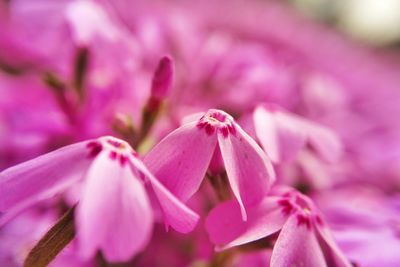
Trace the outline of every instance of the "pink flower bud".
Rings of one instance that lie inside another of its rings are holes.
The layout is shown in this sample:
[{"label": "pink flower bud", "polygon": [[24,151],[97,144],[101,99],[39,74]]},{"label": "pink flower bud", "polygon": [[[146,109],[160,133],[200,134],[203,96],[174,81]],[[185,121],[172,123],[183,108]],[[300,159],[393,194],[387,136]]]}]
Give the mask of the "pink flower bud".
[{"label": "pink flower bud", "polygon": [[167,97],[170,91],[172,83],[173,77],[173,65],[172,58],[169,56],[165,56],[163,57],[162,57],[158,65],[153,77],[151,91],[151,98],[158,100],[162,100]]}]

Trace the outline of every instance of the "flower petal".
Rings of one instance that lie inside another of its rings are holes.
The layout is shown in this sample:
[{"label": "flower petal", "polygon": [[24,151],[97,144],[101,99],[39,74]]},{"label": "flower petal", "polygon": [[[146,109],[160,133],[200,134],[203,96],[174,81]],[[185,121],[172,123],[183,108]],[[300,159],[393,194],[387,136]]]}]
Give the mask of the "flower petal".
[{"label": "flower petal", "polygon": [[236,201],[231,201],[225,202],[219,205],[210,212],[206,220],[206,228],[212,242],[217,245],[219,249],[225,249],[258,240],[280,230],[287,218],[282,212],[278,205],[276,197],[267,197],[258,205],[247,209],[248,219],[245,223],[241,218],[240,207]]},{"label": "flower petal", "polygon": [[257,136],[264,149],[274,163],[278,163],[284,161],[289,161],[295,158],[297,154],[305,144],[306,140],[306,136],[302,126],[295,118],[278,111],[268,111],[263,107],[259,106],[254,112],[254,123]]},{"label": "flower petal", "polygon": [[329,163],[334,162],[338,160],[342,154],[343,150],[342,144],[340,140],[336,134],[328,128],[311,122],[307,121],[305,125],[308,129],[308,140],[310,144],[322,159]]},{"label": "flower petal", "polygon": [[189,115],[184,116],[181,120],[180,122],[182,125],[187,124],[193,122],[198,122],[204,114],[206,112],[202,111],[204,112],[199,112],[193,113]]},{"label": "flower petal", "polygon": [[0,173],[0,211],[4,212],[16,209],[20,210],[43,199],[48,198],[61,191],[75,182],[82,177],[81,174],[90,162],[87,157],[88,152],[86,148],[87,141],[66,146],[62,148],[9,168]]},{"label": "flower petal", "polygon": [[88,171],[86,184],[83,190],[82,198],[77,208],[77,236],[82,256],[86,258],[91,258],[97,252],[100,248],[108,261],[127,261],[146,246],[150,238],[153,225],[153,214],[144,186],[138,178],[133,176],[131,169],[127,166],[121,166],[119,162],[111,159],[106,152],[101,152]]},{"label": "flower petal", "polygon": [[317,235],[323,248],[325,248],[324,251],[325,257],[329,266],[336,267],[351,267],[353,266],[339,248],[334,240],[332,235],[329,230],[324,226],[317,226]]},{"label": "flower petal", "polygon": [[236,133],[225,136],[220,132],[218,134],[218,141],[228,178],[232,191],[239,203],[241,209],[243,220],[246,220],[246,211],[245,206],[257,204],[268,192],[275,179],[274,171],[271,163],[266,155],[253,139],[242,130],[239,125],[235,124]]},{"label": "flower petal", "polygon": [[319,267],[327,266],[321,249],[319,245],[313,229],[309,228],[304,224],[298,225],[297,217],[293,214],[283,227],[275,244],[271,259],[270,267],[287,267],[296,266]]},{"label": "flower petal", "polygon": [[143,163],[138,159],[132,156],[131,161],[133,164],[133,168],[137,168],[141,173],[143,173],[150,182],[160,205],[163,211],[164,220],[166,225],[170,225],[176,230],[182,233],[187,233],[193,230],[197,223],[199,219],[199,215],[194,212],[181,202],[169,191],[154,177]]},{"label": "flower petal", "polygon": [[144,159],[144,163],[148,168],[160,182],[178,198],[186,202],[198,189],[203,179],[208,167],[215,149],[217,140],[215,135],[206,135],[208,134],[197,127],[195,122],[184,125],[168,135],[147,154]]}]

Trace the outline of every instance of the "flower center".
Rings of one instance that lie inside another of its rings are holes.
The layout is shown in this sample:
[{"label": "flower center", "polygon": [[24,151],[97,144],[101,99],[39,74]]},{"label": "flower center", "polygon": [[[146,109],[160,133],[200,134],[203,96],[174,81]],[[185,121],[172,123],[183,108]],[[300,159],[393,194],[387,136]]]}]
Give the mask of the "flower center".
[{"label": "flower center", "polygon": [[107,137],[102,137],[94,141],[87,143],[87,147],[89,150],[89,154],[88,156],[92,158],[98,155],[103,149],[109,153],[110,159],[118,161],[123,167],[127,162],[129,157],[132,156],[137,157],[137,153],[133,150],[129,144],[124,141],[110,136],[105,136]]},{"label": "flower center", "polygon": [[309,230],[314,223],[323,224],[322,220],[318,214],[310,200],[303,195],[296,192],[289,192],[283,196],[281,200],[277,201],[280,206],[283,214],[287,216],[292,215],[296,216],[298,225],[305,225]]},{"label": "flower center", "polygon": [[234,122],[233,118],[228,114],[220,110],[212,109],[211,108],[208,112],[201,117],[196,126],[200,129],[204,129],[208,135],[211,135],[218,131],[219,132],[225,137],[228,137],[229,134],[235,134],[236,130],[233,122]]}]

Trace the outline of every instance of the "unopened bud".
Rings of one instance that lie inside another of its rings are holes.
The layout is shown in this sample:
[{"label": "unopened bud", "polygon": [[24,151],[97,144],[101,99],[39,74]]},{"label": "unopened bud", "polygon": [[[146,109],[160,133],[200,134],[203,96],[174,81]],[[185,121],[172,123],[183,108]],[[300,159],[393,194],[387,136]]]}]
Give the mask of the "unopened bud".
[{"label": "unopened bud", "polygon": [[170,91],[172,85],[173,75],[173,65],[172,58],[169,56],[164,56],[160,61],[154,74],[152,82],[151,91],[151,98],[161,101],[167,97]]}]

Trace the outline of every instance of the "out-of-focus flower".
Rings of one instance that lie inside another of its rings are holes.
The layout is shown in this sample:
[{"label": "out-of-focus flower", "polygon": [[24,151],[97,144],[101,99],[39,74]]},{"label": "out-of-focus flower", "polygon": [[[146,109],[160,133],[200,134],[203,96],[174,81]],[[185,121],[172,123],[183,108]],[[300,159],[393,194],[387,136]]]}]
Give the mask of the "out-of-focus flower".
[{"label": "out-of-focus flower", "polygon": [[[23,212],[11,221],[1,227],[0,232],[0,266],[14,267],[23,266],[23,263],[27,255],[40,239],[57,220],[57,212],[54,210],[46,209],[47,203],[42,203],[34,208]],[[76,252],[78,247],[76,242],[71,242],[49,266],[65,267],[69,266],[86,267],[94,267],[95,265],[93,260],[82,260]]]},{"label": "out-of-focus flower", "polygon": [[0,73],[0,144],[1,148],[0,155],[0,170],[12,165],[46,152],[53,147],[58,145],[58,142],[62,143],[62,139],[69,140],[69,128],[67,115],[60,110],[53,97],[52,91],[47,89],[35,75],[17,76]]},{"label": "out-of-focus flower", "polygon": [[285,111],[272,105],[260,106],[255,109],[254,114],[254,125],[257,136],[264,149],[273,161],[277,163],[291,160],[296,157],[299,151],[308,145],[323,159],[329,162],[337,161],[342,152],[342,147],[338,138],[334,132],[323,126]]},{"label": "out-of-focus flower", "polygon": [[192,117],[192,120],[171,133],[152,149],[144,158],[144,162],[166,187],[179,198],[186,201],[197,191],[214,156],[220,153],[224,164],[231,189],[241,208],[242,218],[246,220],[246,208],[257,203],[268,191],[275,178],[271,162],[266,155],[251,137],[247,135],[228,113],[212,109],[201,115]]},{"label": "out-of-focus flower", "polygon": [[[5,171],[0,176],[0,195],[1,221],[5,221],[30,205],[49,211],[74,207],[77,239],[70,244],[73,260],[79,256],[74,249],[89,255],[100,249],[107,258],[116,259],[130,254],[138,256],[125,264],[139,266],[221,266],[219,256],[226,266],[269,265],[271,255],[273,265],[284,265],[296,256],[307,265],[348,265],[330,237],[328,224],[339,246],[352,263],[369,266],[394,265],[398,262],[398,220],[391,195],[400,189],[400,125],[395,114],[400,114],[399,68],[396,52],[385,58],[369,49],[350,42],[330,29],[303,18],[280,1],[216,0],[190,1],[70,0],[0,1],[0,170],[80,140],[87,141],[66,147]],[[221,226],[219,247],[237,243],[249,243],[216,253],[203,228],[199,227],[189,236],[164,231],[163,224],[157,227],[147,251],[141,250],[148,242],[154,220],[160,219],[182,232],[188,232],[198,217],[176,200],[184,201],[205,217],[218,201],[233,200],[221,206],[231,208],[226,214],[212,211],[209,220]],[[40,218],[34,216],[19,224],[18,218],[0,231],[6,243],[0,244],[6,255],[14,255],[14,244],[8,234],[25,235],[23,225],[37,219],[38,228],[43,227]],[[161,182],[157,182],[135,156],[122,157],[130,148],[121,141],[109,143],[110,138],[92,139],[115,132],[143,155],[149,168]],[[269,191],[275,172],[279,185],[293,186],[317,202],[328,219],[324,222],[309,199],[298,193]],[[353,184],[377,186],[377,195],[360,192]],[[36,203],[59,193],[62,203],[50,201],[51,208]],[[360,203],[347,209],[345,201],[359,194]],[[13,172],[16,179],[3,178]],[[52,264],[62,266],[57,257]],[[201,115],[185,116],[204,110]],[[202,183],[205,174],[209,183]]]},{"label": "out-of-focus flower", "polygon": [[249,127],[254,127],[254,134],[260,142],[265,151],[271,158],[275,164],[277,173],[278,181],[283,184],[302,187],[305,190],[311,190],[329,188],[341,181],[335,177],[333,166],[341,164],[341,158],[343,154],[343,146],[337,135],[327,127],[303,117],[289,112],[278,106],[273,104],[258,105],[252,115],[252,125]]},{"label": "out-of-focus flower", "polygon": [[309,198],[301,194],[296,191],[284,188],[285,189],[277,189],[277,193],[267,197],[258,205],[248,209],[248,221],[244,222],[240,220],[240,211],[236,203],[231,201],[223,203],[212,210],[207,218],[206,225],[210,238],[220,249],[225,249],[258,240],[271,235],[279,231],[279,235],[274,246],[271,258],[271,266],[291,266],[295,265],[315,267],[320,266],[352,266],[339,249],[331,235],[330,231],[326,224],[321,217],[319,212]]},{"label": "out-of-focus flower", "polygon": [[0,174],[0,209],[6,216],[35,203],[40,200],[48,198],[57,193],[64,192],[70,187],[78,183],[84,183],[76,209],[76,220],[77,236],[80,247],[80,253],[87,258],[94,256],[97,250],[101,250],[109,261],[120,261],[127,260],[144,248],[149,241],[153,225],[153,211],[144,183],[150,183],[153,191],[161,207],[166,225],[170,225],[180,232],[190,232],[196,224],[198,216],[180,202],[158,182],[156,178],[150,173],[127,143],[121,140],[111,137],[103,137],[98,139],[82,142],[64,147],[60,149],[37,158],[7,169]]},{"label": "out-of-focus flower", "polygon": [[160,101],[166,98],[170,92],[171,86],[172,86],[173,74],[173,65],[171,57],[167,56],[165,56],[160,60],[159,65],[158,65],[152,80],[151,91],[151,97],[155,100]]},{"label": "out-of-focus flower", "polygon": [[400,256],[398,252],[400,248],[400,223],[399,206],[396,207],[395,203],[399,202],[399,195],[391,196],[387,196],[375,188],[353,185],[316,194],[314,198],[319,207],[326,215],[327,222],[331,228],[339,246],[350,260],[358,266],[374,267],[379,266],[396,267],[400,261]]}]

